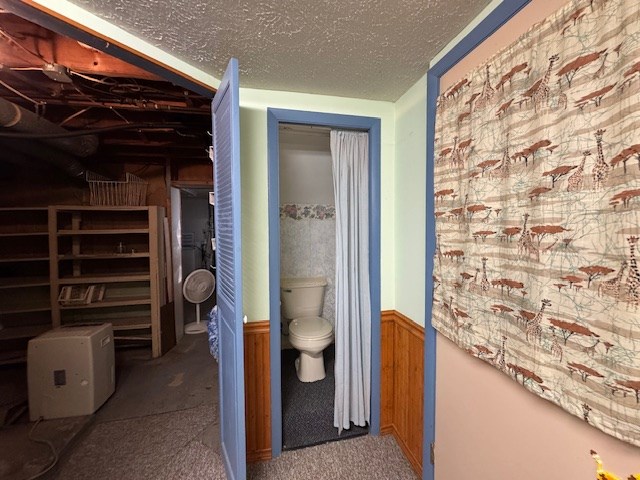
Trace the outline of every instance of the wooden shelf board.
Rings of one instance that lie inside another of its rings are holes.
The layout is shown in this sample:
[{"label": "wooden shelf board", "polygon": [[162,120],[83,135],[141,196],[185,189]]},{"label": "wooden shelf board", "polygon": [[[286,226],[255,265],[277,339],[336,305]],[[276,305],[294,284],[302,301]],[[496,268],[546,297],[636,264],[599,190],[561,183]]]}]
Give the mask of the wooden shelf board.
[{"label": "wooden shelf board", "polygon": [[114,335],[114,339],[117,340],[139,341],[148,341],[148,342],[152,341],[151,335]]},{"label": "wooden shelf board", "polygon": [[35,212],[37,211],[46,212],[48,211],[48,207],[0,207],[0,212],[10,212],[14,211],[18,212],[25,211],[31,211]]},{"label": "wooden shelf board", "polygon": [[150,281],[150,273],[132,273],[130,274],[124,273],[122,274],[87,275],[75,277],[64,277],[60,278],[58,283],[61,285],[82,284],[111,283],[145,281]]},{"label": "wooden shelf board", "polygon": [[117,253],[89,254],[63,254],[58,256],[58,260],[80,260],[103,259],[117,259],[140,258],[149,258],[149,252],[137,252],[135,253],[125,253],[121,254]]},{"label": "wooden shelf board", "polygon": [[4,307],[0,307],[0,314],[3,315],[15,314],[24,313],[30,313],[50,311],[52,309],[48,303],[46,304],[39,304],[31,305],[23,307],[10,307],[5,309]]},{"label": "wooden shelf board", "polygon": [[149,234],[149,228],[132,228],[128,229],[124,228],[122,229],[89,229],[67,230],[59,230],[58,233],[59,236],[72,235],[102,235],[125,234]]},{"label": "wooden shelf board", "polygon": [[0,289],[7,289],[29,287],[46,286],[50,285],[49,277],[5,277],[0,279]]},{"label": "wooden shelf board", "polygon": [[0,341],[5,340],[19,339],[26,338],[32,338],[37,336],[53,328],[49,323],[48,325],[35,325],[15,327],[5,327],[0,330]]},{"label": "wooden shelf board", "polygon": [[150,206],[86,206],[55,206],[56,211],[61,212],[88,211],[144,211],[149,210]]},{"label": "wooden shelf board", "polygon": [[17,364],[26,363],[27,357],[26,350],[16,350],[12,351],[0,351],[0,365],[13,365]]},{"label": "wooden shelf board", "polygon": [[151,304],[151,300],[150,297],[125,297],[121,298],[112,298],[103,300],[103,301],[91,303],[86,305],[70,305],[66,306],[60,305],[60,310],[81,309],[92,309],[110,307],[122,306],[145,305]]},{"label": "wooden shelf board", "polygon": [[146,329],[151,328],[151,318],[148,316],[140,316],[136,317],[132,317],[115,319],[106,319],[105,322],[112,323],[114,331],[137,330]]},{"label": "wooden shelf board", "polygon": [[189,187],[208,188],[213,189],[213,181],[193,180],[184,179],[182,180],[171,180],[171,186],[176,187]]},{"label": "wooden shelf board", "polygon": [[[151,328],[151,320],[150,316],[137,316],[133,317],[103,318],[93,320],[91,323],[110,323],[115,331],[142,330]],[[66,322],[63,326],[73,326],[74,322]]]},{"label": "wooden shelf board", "polygon": [[0,238],[7,237],[22,237],[43,236],[48,236],[48,232],[46,231],[38,231],[36,232],[0,232]]},{"label": "wooden shelf board", "polygon": [[49,259],[48,254],[47,256],[41,255],[17,255],[19,256],[7,257],[0,257],[0,263],[23,262],[48,261]]}]

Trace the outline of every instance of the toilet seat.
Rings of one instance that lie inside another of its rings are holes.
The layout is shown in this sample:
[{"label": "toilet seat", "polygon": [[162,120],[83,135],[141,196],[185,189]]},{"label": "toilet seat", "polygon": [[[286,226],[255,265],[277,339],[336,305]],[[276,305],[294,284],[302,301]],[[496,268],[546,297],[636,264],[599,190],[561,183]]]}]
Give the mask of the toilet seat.
[{"label": "toilet seat", "polygon": [[289,334],[304,340],[321,340],[331,336],[333,333],[333,327],[327,320],[321,317],[301,317],[292,320],[289,325]]},{"label": "toilet seat", "polygon": [[323,350],[331,344],[333,340],[333,327],[327,320],[321,317],[313,316],[294,318],[289,325],[289,338],[291,345],[300,352],[300,356],[296,359],[295,364],[296,372],[299,380],[303,382],[313,382],[321,380],[326,377],[323,356]]}]

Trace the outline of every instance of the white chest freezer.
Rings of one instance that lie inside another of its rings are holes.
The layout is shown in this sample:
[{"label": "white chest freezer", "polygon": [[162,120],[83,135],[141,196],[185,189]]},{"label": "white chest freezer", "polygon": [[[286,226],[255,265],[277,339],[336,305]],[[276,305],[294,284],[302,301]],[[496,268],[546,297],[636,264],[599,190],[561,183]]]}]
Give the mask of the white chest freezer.
[{"label": "white chest freezer", "polygon": [[30,418],[33,422],[41,417],[48,419],[92,414],[114,393],[115,386],[114,343],[112,325],[108,323],[103,324],[68,326],[49,331],[29,341],[27,358],[28,390]]}]

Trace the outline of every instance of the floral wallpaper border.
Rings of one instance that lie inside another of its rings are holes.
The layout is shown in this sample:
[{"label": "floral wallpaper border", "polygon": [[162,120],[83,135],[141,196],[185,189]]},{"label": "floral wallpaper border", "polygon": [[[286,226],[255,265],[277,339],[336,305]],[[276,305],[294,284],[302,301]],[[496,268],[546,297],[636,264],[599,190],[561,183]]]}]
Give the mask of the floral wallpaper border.
[{"label": "floral wallpaper border", "polygon": [[336,214],[334,205],[308,204],[284,204],[280,206],[280,218],[290,218],[295,220],[308,219],[317,219],[321,220],[328,219],[334,219]]}]

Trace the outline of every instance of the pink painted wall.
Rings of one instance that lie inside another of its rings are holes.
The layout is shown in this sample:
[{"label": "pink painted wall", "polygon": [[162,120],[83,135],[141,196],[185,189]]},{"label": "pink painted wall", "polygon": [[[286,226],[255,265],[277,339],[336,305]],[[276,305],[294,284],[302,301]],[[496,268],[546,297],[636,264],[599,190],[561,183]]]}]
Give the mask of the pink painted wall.
[{"label": "pink painted wall", "polygon": [[[518,37],[527,31],[536,23],[541,21],[567,4],[568,0],[531,0],[521,11],[484,42],[441,77],[440,91],[442,92],[477,66],[482,64],[490,57],[500,50],[514,42]],[[502,0],[507,3],[510,0]]]},{"label": "pink painted wall", "polygon": [[[632,473],[640,473],[640,448],[634,447],[603,433],[556,406],[530,393],[501,372],[464,352],[443,336],[438,335],[437,345],[436,402],[436,456],[435,471],[437,480],[450,480],[468,478],[479,480],[589,480],[595,478],[595,463],[588,453],[593,448],[603,457],[605,467],[625,479]],[[442,77],[441,87],[443,91],[493,54],[511,43],[534,24],[566,4],[568,0],[533,0],[518,15]]]},{"label": "pink painted wall", "polygon": [[588,453],[592,449],[596,450],[604,460],[604,466],[626,480],[630,473],[640,473],[640,449],[605,434],[555,405],[529,392],[510,378],[493,367],[465,353],[447,339],[439,335],[437,345],[436,430],[436,454],[435,471],[437,480],[469,479],[480,480],[595,480],[595,463]]}]

